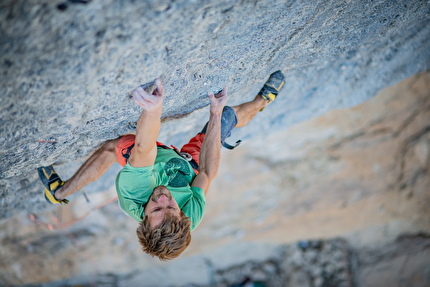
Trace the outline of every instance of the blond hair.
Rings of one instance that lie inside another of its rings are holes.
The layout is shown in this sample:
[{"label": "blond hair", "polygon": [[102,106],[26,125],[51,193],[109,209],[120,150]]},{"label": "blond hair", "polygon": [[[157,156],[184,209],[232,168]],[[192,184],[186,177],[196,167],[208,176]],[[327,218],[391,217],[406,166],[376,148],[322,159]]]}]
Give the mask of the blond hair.
[{"label": "blond hair", "polygon": [[159,226],[151,229],[149,223],[149,219],[146,215],[140,223],[136,231],[137,236],[141,245],[142,245],[143,251],[153,256],[157,256],[160,260],[165,261],[173,259],[179,256],[189,245],[191,241],[191,236],[190,232],[191,222],[189,218],[181,211],[180,217],[175,216],[169,212],[166,212],[162,221]]}]

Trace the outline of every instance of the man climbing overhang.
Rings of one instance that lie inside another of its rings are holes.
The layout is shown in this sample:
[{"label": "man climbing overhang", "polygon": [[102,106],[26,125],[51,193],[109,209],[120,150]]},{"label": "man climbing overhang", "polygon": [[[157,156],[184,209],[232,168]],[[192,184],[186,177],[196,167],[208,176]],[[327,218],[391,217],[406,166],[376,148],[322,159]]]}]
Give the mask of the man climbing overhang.
[{"label": "man climbing overhang", "polygon": [[156,78],[154,91],[151,95],[140,86],[133,91],[133,101],[144,109],[137,122],[136,135],[129,134],[105,142],[79,169],[69,180],[63,182],[51,166],[38,168],[39,177],[45,187],[44,196],[49,203],[68,203],[66,197],[81,189],[86,185],[96,180],[116,161],[123,167],[116,179],[116,188],[120,207],[127,214],[139,222],[136,232],[144,251],[163,260],[169,260],[177,257],[189,246],[191,239],[191,233],[201,221],[205,210],[205,199],[211,183],[218,171],[221,146],[232,149],[225,141],[230,135],[233,128],[245,126],[251,119],[277,96],[284,83],[284,76],[280,70],[271,75],[254,100],[233,107],[225,106],[228,96],[226,87],[218,94],[208,93],[210,101],[210,117],[203,130],[182,147],[180,151],[173,147],[168,147],[157,141],[161,123],[162,106],[164,94],[164,89],[160,80]]}]

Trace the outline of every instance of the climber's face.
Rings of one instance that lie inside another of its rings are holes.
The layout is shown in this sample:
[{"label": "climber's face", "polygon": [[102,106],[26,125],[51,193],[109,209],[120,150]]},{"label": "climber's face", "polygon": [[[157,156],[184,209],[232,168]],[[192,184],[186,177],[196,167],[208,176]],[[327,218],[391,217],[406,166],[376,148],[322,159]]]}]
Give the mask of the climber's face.
[{"label": "climber's face", "polygon": [[172,196],[170,192],[166,187],[161,185],[154,188],[154,189],[146,205],[144,210],[145,216],[148,216],[150,228],[154,228],[160,225],[164,217],[165,213],[170,213],[175,216],[180,217],[180,209],[176,201]]}]

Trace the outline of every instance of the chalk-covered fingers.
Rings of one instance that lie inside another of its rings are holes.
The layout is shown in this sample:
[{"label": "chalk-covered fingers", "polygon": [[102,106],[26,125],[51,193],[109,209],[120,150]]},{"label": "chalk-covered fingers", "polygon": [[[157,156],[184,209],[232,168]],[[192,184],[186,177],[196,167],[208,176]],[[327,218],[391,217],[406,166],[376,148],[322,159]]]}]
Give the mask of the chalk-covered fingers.
[{"label": "chalk-covered fingers", "polygon": [[153,95],[162,96],[164,95],[164,88],[162,83],[160,79],[158,77],[155,81],[156,89],[153,91]]},{"label": "chalk-covered fingers", "polygon": [[228,98],[227,92],[228,88],[226,85],[223,90],[215,95],[211,92],[208,92],[208,97],[209,97],[211,101],[210,112],[214,114],[221,114],[226,102]]},{"label": "chalk-covered fingers", "polygon": [[157,87],[154,91],[152,95],[147,92],[141,87],[134,89],[132,93],[134,102],[140,106],[144,109],[148,111],[154,111],[162,107],[163,98],[164,90],[161,80],[157,79],[156,78],[155,83]]}]

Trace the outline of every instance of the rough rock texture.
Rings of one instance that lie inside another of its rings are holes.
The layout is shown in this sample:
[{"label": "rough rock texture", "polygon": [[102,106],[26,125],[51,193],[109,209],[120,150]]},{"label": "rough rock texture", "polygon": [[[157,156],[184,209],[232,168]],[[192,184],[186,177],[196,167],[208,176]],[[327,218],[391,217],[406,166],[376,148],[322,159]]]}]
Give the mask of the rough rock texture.
[{"label": "rough rock texture", "polygon": [[[48,207],[38,195],[42,190],[35,177],[36,166],[83,159],[103,141],[133,130],[140,109],[130,100],[127,92],[160,76],[166,88],[163,118],[176,118],[209,104],[206,93],[230,85],[231,105],[251,98],[261,84],[271,72],[282,68],[287,77],[286,88],[269,114],[241,134],[244,138],[285,127],[334,109],[355,105],[373,96],[377,90],[430,67],[430,6],[428,1],[206,1],[183,0],[177,1],[134,1],[130,0],[52,1],[7,0],[0,3],[0,118],[1,151],[0,184],[0,218],[9,217],[18,209],[39,210]],[[193,117],[164,124],[161,136],[171,143],[180,144],[199,129],[207,114],[197,113]],[[56,143],[39,143],[52,138]]]},{"label": "rough rock texture", "polygon": [[[190,247],[176,260],[167,264],[151,258],[142,252],[134,234],[137,223],[124,214],[114,202],[69,227],[50,231],[45,224],[68,224],[79,218],[91,209],[115,196],[114,176],[119,166],[113,166],[100,180],[85,188],[90,202],[79,192],[72,197],[71,204],[35,214],[42,224],[33,223],[26,211],[0,221],[0,285],[41,284],[45,286],[75,286],[81,284],[91,286],[141,286],[143,281],[148,286],[216,286],[215,281],[221,284],[240,283],[246,276],[272,285],[289,279],[293,286],[311,286],[331,278],[341,282],[354,282],[354,287],[375,286],[429,286],[429,273],[430,195],[430,71],[412,77],[395,86],[386,89],[365,103],[347,110],[337,110],[268,136],[246,141],[236,150],[223,152],[219,174],[214,181],[207,198],[206,212],[201,224],[193,233]],[[341,252],[331,252],[331,242],[321,249],[315,242],[341,236],[338,246]],[[68,178],[79,166],[78,162],[58,166],[58,172]],[[291,244],[298,241],[302,247],[292,245],[283,259],[285,244]],[[266,113],[260,113],[255,120],[264,119]],[[346,263],[346,248],[351,249]],[[264,110],[271,112],[272,104]]]},{"label": "rough rock texture", "polygon": [[267,286],[276,286],[315,287],[330,286],[347,287],[352,286],[352,278],[350,270],[349,246],[345,241],[338,239],[323,241],[302,241],[297,244],[293,244],[286,246],[281,246],[276,257],[270,257],[265,260],[257,261],[248,261],[236,266],[229,266],[227,269],[215,270],[214,275],[214,281],[216,286],[232,286],[248,279],[255,282],[263,282]]},{"label": "rough rock texture", "polygon": [[[422,234],[403,236],[385,246],[376,246],[364,248],[354,248],[342,239],[303,241],[294,244],[274,246],[252,245],[247,245],[243,248],[216,251],[222,253],[230,252],[230,256],[236,256],[236,261],[220,265],[219,259],[208,254],[191,257],[179,263],[161,267],[153,267],[146,270],[125,275],[110,273],[87,276],[37,285],[22,285],[27,287],[34,286],[52,287],[63,286],[188,286],[202,287],[206,286],[229,287],[263,286],[268,287],[282,287],[286,286],[303,287],[376,287],[382,286],[399,287],[405,286],[416,287],[427,287],[430,283],[430,236]],[[260,258],[249,258],[243,251],[247,248],[255,248],[259,251],[264,250],[266,254],[259,254]],[[245,282],[259,283],[264,285],[245,285]]]},{"label": "rough rock texture", "polygon": [[394,241],[387,244],[372,247],[368,247],[360,250],[355,250],[354,255],[351,261],[352,268],[355,272],[354,280],[355,286],[359,287],[372,286],[388,286],[399,287],[403,286],[424,287],[430,285],[430,235],[421,233],[416,235],[409,234],[401,236]]},{"label": "rough rock texture", "polygon": [[213,285],[200,285],[204,286],[229,286],[246,287],[239,284],[247,279],[252,282],[260,282],[269,287],[282,287],[286,286],[303,287],[341,287],[345,286],[366,287],[388,286],[393,287],[401,286],[422,287],[430,285],[430,236],[423,234],[402,236],[386,245],[375,246],[364,248],[353,248],[341,239],[302,241],[294,244],[279,246],[277,255],[254,261],[249,260],[236,265],[228,266],[229,268],[214,270]]}]

